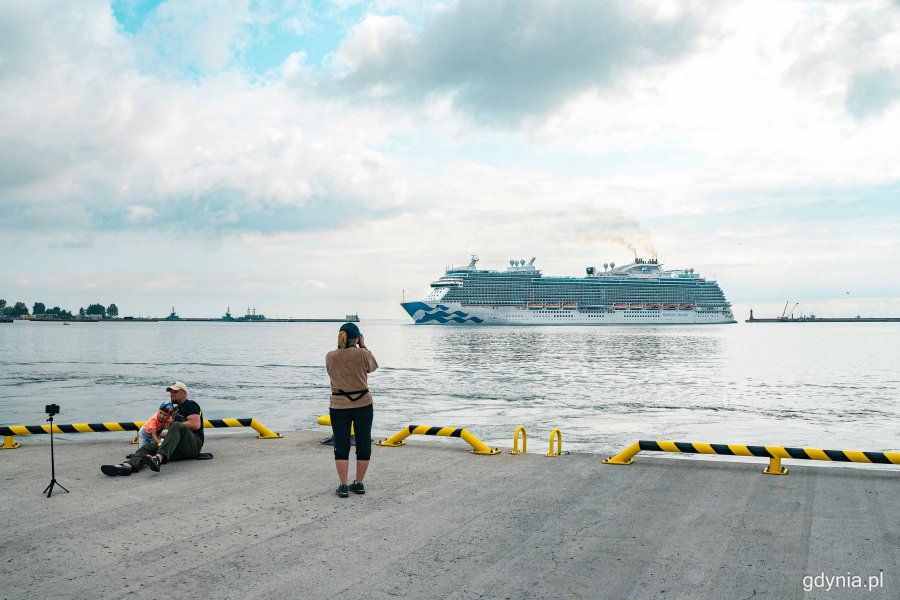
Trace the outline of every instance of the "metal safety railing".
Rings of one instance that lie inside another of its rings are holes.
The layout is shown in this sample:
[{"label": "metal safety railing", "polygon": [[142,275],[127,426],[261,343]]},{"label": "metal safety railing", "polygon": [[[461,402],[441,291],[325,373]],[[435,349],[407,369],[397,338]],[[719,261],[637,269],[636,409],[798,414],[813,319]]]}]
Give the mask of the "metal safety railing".
[{"label": "metal safety railing", "polygon": [[467,442],[474,449],[469,452],[476,454],[490,455],[497,454],[501,451],[496,448],[491,448],[482,442],[475,436],[465,429],[449,427],[434,427],[413,425],[412,424],[385,440],[376,442],[377,445],[394,447],[404,445],[404,441],[410,434],[455,437],[460,438]]},{"label": "metal safety railing", "polygon": [[[133,431],[139,431],[145,421],[129,422],[92,423],[76,424],[53,424],[53,433],[87,433]],[[272,439],[283,438],[281,434],[272,431],[253,418],[231,418],[227,419],[212,419],[203,421],[203,428],[250,427],[259,433],[258,439]],[[45,425],[13,426],[0,426],[0,433],[4,438],[2,449],[12,449],[17,448],[21,445],[16,442],[14,436],[44,434],[50,434],[50,424]]]},{"label": "metal safety railing", "polygon": [[795,459],[880,464],[900,464],[900,452],[875,452],[844,450],[826,450],[810,448],[735,445],[663,441],[653,441],[639,440],[618,454],[603,461],[605,464],[622,465],[632,464],[634,456],[642,451],[654,451],[699,454],[760,457],[769,459],[769,465],[762,471],[766,474],[786,475],[789,471],[781,465],[781,459]]}]

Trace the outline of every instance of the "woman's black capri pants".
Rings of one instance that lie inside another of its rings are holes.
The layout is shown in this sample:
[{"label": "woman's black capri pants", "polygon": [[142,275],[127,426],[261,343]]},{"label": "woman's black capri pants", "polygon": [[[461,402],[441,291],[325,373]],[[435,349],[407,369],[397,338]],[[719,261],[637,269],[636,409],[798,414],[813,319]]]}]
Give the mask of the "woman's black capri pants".
[{"label": "woman's black capri pants", "polygon": [[356,454],[356,460],[370,460],[372,443],[371,430],[373,419],[373,404],[358,408],[340,409],[330,408],[330,415],[333,434],[335,460],[349,460],[351,423],[355,432]]}]

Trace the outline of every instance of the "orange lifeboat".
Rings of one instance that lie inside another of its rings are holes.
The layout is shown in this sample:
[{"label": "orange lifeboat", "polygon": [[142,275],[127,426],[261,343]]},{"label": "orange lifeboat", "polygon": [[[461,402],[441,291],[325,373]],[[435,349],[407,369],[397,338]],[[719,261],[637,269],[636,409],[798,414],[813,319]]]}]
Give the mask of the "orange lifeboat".
[{"label": "orange lifeboat", "polygon": [[568,309],[576,309],[577,307],[577,303],[564,303],[563,306],[563,308]]},{"label": "orange lifeboat", "polygon": [[547,303],[546,302],[545,307],[549,309],[559,309],[561,306],[561,304],[557,302],[555,303]]},{"label": "orange lifeboat", "polygon": [[626,309],[628,308],[628,304],[624,303],[617,303],[613,304],[613,309],[618,310]]},{"label": "orange lifeboat", "polygon": [[660,308],[660,304],[656,303],[649,303],[645,306],[649,309],[651,309],[655,310]]},{"label": "orange lifeboat", "polygon": [[630,306],[631,309],[643,309],[644,305],[641,303],[632,303]]},{"label": "orange lifeboat", "polygon": [[664,310],[672,310],[677,309],[677,305],[673,303],[666,303],[662,306]]},{"label": "orange lifeboat", "polygon": [[680,304],[679,308],[683,310],[690,310],[694,308],[694,305],[690,303]]},{"label": "orange lifeboat", "polygon": [[528,305],[527,305],[529,309],[539,309],[543,308],[543,304],[541,303],[528,303]]}]

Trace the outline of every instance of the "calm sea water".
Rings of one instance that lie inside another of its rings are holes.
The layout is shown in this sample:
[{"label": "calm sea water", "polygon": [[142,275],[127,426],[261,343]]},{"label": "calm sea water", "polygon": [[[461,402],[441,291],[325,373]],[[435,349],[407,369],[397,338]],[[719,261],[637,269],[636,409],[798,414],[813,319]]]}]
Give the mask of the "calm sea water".
[{"label": "calm sea water", "polygon": [[[684,327],[422,327],[402,322],[361,322],[360,326],[381,367],[369,380],[376,399],[375,433],[384,437],[410,424],[466,427],[489,444],[509,446],[516,425],[526,426],[530,451],[544,451],[551,428],[561,428],[566,450],[602,452],[617,450],[639,438],[822,447],[831,449],[900,450],[900,324],[744,324]],[[315,428],[315,417],[327,413],[328,383],[323,357],[335,344],[337,324],[185,323],[17,323],[0,326],[0,421],[4,424],[43,424],[45,403],[57,403],[63,408],[57,423],[146,420],[167,396],[163,386],[175,380],[185,381],[208,418],[252,417],[279,431]]]}]

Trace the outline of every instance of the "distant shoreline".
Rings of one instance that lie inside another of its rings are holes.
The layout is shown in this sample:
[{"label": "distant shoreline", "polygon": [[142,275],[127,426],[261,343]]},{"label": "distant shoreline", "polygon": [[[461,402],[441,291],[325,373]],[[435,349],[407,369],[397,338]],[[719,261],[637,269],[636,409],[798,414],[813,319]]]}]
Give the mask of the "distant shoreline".
[{"label": "distant shoreline", "polygon": [[105,319],[78,318],[66,319],[52,319],[32,318],[24,319],[18,318],[1,321],[8,323],[15,321],[23,321],[57,323],[137,323],[160,322],[205,322],[228,323],[329,323],[359,322],[358,316],[354,319],[342,318],[284,318],[245,319],[239,318],[234,319],[212,318],[181,318],[175,319],[151,317],[123,317],[125,318]]},{"label": "distant shoreline", "polygon": [[900,317],[846,317],[828,318],[810,317],[788,318],[754,318],[752,317],[744,321],[747,323],[851,323],[868,322],[866,323],[900,322]]}]

